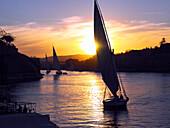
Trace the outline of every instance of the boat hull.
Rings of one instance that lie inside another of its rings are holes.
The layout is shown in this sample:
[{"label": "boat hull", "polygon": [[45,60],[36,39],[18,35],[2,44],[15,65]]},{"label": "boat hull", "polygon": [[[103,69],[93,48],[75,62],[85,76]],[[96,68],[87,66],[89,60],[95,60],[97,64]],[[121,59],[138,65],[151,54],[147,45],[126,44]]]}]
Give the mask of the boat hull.
[{"label": "boat hull", "polygon": [[116,99],[107,99],[103,101],[104,109],[126,109],[128,100],[122,99],[114,100]]},{"label": "boat hull", "polygon": [[67,75],[67,72],[63,72],[63,75]]},{"label": "boat hull", "polygon": [[61,75],[63,73],[61,71],[57,71],[56,74],[57,75]]},{"label": "boat hull", "polygon": [[48,70],[47,69],[46,74],[49,74],[51,71],[52,70]]},{"label": "boat hull", "polygon": [[67,72],[58,71],[57,70],[56,75],[63,75],[61,74],[66,75],[67,75]]}]

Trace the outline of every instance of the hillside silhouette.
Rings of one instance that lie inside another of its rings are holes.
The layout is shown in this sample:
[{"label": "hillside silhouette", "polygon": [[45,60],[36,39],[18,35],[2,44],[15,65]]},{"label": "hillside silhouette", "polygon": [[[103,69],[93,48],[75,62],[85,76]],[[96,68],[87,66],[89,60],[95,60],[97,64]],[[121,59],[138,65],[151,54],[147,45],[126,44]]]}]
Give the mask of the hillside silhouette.
[{"label": "hillside silhouette", "polygon": [[[77,54],[75,55],[70,55],[62,56],[58,56],[59,61],[61,65],[65,65],[66,60],[72,59],[76,59],[80,61],[83,61],[88,59],[93,56],[91,55],[85,55]],[[47,68],[46,65],[46,59],[44,58],[40,58],[41,68],[42,69],[46,69]],[[52,70],[53,66],[53,56],[49,56],[51,57],[48,57],[49,66],[50,66]]]},{"label": "hillside silhouette", "polygon": [[39,59],[35,58],[30,58],[27,56],[18,52],[18,50],[12,42],[13,42],[15,38],[10,34],[4,31],[5,30],[0,30],[0,84],[5,84],[19,82],[37,80],[38,80],[43,77],[42,76],[40,73],[40,66]]},{"label": "hillside silhouette", "polygon": [[[160,43],[160,47],[151,48],[147,48],[140,50],[131,50],[128,52],[115,55],[115,59],[117,70],[120,72],[170,72],[170,43],[166,43],[166,42],[164,37],[163,39]],[[84,71],[100,71],[98,64],[97,57],[95,54],[93,57],[84,61],[80,61],[77,59],[67,59],[64,65],[62,65],[63,69],[69,70]]]}]

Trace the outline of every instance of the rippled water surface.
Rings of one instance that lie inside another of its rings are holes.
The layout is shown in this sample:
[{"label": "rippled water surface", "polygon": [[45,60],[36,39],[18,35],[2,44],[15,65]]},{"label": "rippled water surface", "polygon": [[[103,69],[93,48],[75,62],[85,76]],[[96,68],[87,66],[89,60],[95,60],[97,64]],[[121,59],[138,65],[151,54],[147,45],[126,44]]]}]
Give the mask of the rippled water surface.
[{"label": "rippled water surface", "polygon": [[[54,77],[54,72],[44,76],[44,78],[39,81],[30,82],[17,84],[11,89],[11,93],[17,101],[37,102],[37,112],[44,114],[49,114],[52,121],[60,127],[67,127],[65,128],[74,127],[170,127],[170,74],[156,73],[120,73],[121,78],[126,92],[130,99],[127,106],[127,110],[121,111],[104,111],[102,103],[104,90],[105,86],[102,80],[100,73],[88,72],[74,72],[68,71],[68,75],[62,75],[58,77]],[[46,71],[41,71],[44,73]]]}]

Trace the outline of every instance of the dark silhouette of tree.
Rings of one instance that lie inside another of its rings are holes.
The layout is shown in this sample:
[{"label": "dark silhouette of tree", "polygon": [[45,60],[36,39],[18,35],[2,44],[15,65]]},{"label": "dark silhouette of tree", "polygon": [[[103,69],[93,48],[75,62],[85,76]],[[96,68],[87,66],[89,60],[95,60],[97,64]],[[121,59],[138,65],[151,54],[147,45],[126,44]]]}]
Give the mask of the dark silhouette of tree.
[{"label": "dark silhouette of tree", "polygon": [[9,44],[14,41],[14,38],[10,35],[4,35],[1,39],[6,41],[6,43],[10,43]]},{"label": "dark silhouette of tree", "polygon": [[9,43],[10,46],[11,42],[13,42],[15,40],[15,36],[14,38],[9,32],[8,34],[5,30],[1,29],[0,30],[0,34],[1,38],[0,39],[6,41],[4,42]]},{"label": "dark silhouette of tree", "polygon": [[77,59],[69,59],[65,61],[65,63],[67,67],[71,67],[79,64],[79,60]]}]

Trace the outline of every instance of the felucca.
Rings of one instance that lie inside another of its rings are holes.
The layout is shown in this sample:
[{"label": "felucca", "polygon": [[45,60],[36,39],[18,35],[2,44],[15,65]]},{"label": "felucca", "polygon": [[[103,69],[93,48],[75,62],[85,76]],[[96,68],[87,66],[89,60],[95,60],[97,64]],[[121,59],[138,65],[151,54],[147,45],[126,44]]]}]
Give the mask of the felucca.
[{"label": "felucca", "polygon": [[107,33],[103,17],[100,9],[97,0],[94,0],[94,36],[95,42],[97,46],[96,51],[99,65],[103,80],[106,85],[106,86],[110,91],[112,94],[112,95],[109,99],[105,99],[106,90],[105,88],[104,96],[103,100],[104,108],[126,108],[127,103],[129,99],[126,95],[126,93],[120,80],[118,77],[115,64],[114,58],[114,54],[111,49],[111,47]]},{"label": "felucca", "polygon": [[61,70],[61,66],[60,66],[58,58],[55,50],[53,46],[53,67],[56,71],[57,69],[56,74],[57,75],[61,75],[62,74],[67,75],[67,73],[66,72],[62,72]]},{"label": "felucca", "polygon": [[49,74],[51,72],[48,61],[47,54],[46,55],[46,65],[47,71],[46,69],[46,74]]}]

